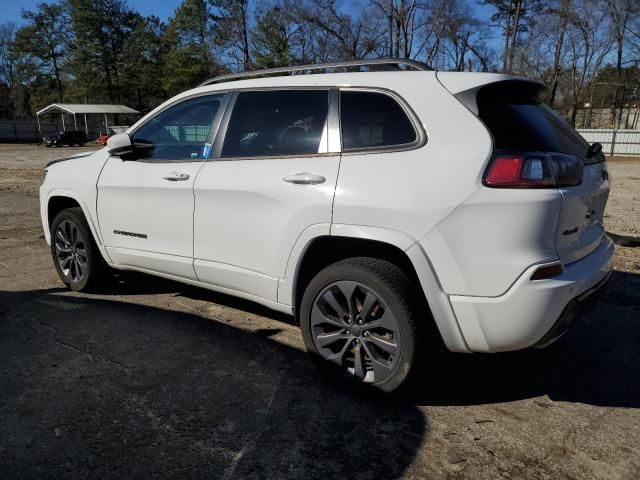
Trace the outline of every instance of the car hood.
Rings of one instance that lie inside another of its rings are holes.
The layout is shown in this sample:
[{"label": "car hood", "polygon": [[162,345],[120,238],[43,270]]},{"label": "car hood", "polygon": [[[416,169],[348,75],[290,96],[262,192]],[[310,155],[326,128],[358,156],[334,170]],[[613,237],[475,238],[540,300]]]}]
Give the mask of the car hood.
[{"label": "car hood", "polygon": [[50,167],[52,165],[68,160],[89,156],[95,153],[95,151],[90,151],[88,152],[82,152],[71,155],[70,156],[59,159],[53,160],[47,163],[45,167],[46,168]]}]

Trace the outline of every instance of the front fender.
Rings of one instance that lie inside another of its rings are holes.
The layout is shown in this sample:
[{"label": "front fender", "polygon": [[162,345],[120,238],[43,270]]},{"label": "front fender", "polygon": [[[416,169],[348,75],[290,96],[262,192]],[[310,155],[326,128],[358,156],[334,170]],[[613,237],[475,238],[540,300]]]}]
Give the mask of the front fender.
[{"label": "front fender", "polygon": [[48,245],[51,245],[50,222],[54,219],[49,219],[48,208],[52,198],[57,197],[62,197],[69,198],[77,202],[84,214],[94,239],[103,257],[107,262],[112,263],[104,247],[100,232],[94,221],[94,216],[91,212],[95,212],[95,208],[91,209],[85,200],[75,191],[69,189],[55,188],[44,192],[44,186],[41,187],[40,196],[41,216],[45,239]]}]

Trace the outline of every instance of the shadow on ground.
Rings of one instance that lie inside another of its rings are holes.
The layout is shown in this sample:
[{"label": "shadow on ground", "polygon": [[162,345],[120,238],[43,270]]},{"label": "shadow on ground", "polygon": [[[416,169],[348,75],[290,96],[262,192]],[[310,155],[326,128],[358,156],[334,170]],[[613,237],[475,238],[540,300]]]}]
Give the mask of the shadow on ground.
[{"label": "shadow on ground", "polygon": [[5,477],[49,478],[59,476],[109,478],[349,478],[358,472],[362,478],[399,478],[427,439],[427,421],[419,409],[400,399],[380,396],[373,392],[353,391],[324,380],[305,353],[270,339],[279,329],[248,332],[196,315],[114,301],[58,295],[59,289],[0,293],[0,469]]},{"label": "shadow on ground", "polygon": [[[429,381],[415,387],[406,393],[411,402],[423,405],[472,405],[517,400],[546,395],[553,400],[574,402],[611,407],[640,407],[640,291],[640,275],[626,272],[614,271],[602,301],[582,319],[576,321],[571,330],[555,343],[545,349],[496,354],[446,355],[434,358]],[[517,323],[517,311],[512,320]]]},{"label": "shadow on ground", "polygon": [[[576,402],[602,406],[640,408],[640,275],[614,270],[603,299],[585,318],[577,320],[570,331],[558,341],[545,349],[496,354],[455,354],[447,353],[430,356],[423,376],[414,380],[400,396],[411,404],[428,405],[472,405],[519,400],[547,395],[552,400]],[[154,278],[153,280],[125,282],[124,288],[158,291],[181,291],[181,295],[189,298],[214,302],[288,323],[292,323],[294,318],[279,314],[251,302]],[[513,320],[517,323],[517,311]]]},{"label": "shadow on ground", "polygon": [[[324,379],[305,353],[272,340],[278,328],[249,332],[196,315],[110,300],[60,295],[61,289],[0,293],[0,471],[13,477],[50,476],[217,478],[348,478],[356,473],[363,478],[400,478],[424,446],[429,444],[428,422],[418,405],[470,405],[519,400],[547,395],[549,399],[615,407],[640,407],[640,276],[615,271],[603,302],[559,341],[547,349],[495,355],[434,354],[424,375],[401,393],[384,397],[372,391],[351,390]],[[146,276],[124,277],[115,288],[115,293],[144,294],[178,291],[180,296],[205,300],[286,322],[293,320],[246,301]]]}]

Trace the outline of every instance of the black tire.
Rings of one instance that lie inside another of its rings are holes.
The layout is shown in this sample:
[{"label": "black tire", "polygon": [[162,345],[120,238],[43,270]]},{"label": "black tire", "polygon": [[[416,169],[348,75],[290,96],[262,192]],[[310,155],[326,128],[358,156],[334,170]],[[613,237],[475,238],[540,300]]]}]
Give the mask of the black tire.
[{"label": "black tire", "polygon": [[[81,208],[75,207],[66,209],[57,214],[52,224],[51,231],[51,251],[55,268],[63,283],[73,291],[89,291],[93,290],[102,283],[106,275],[108,268],[93,238],[91,231]],[[74,226],[77,233],[73,234]]]},{"label": "black tire", "polygon": [[[407,274],[394,264],[380,259],[365,257],[354,257],[334,263],[320,271],[311,281],[303,294],[299,312],[299,320],[306,348],[325,369],[339,373],[338,378],[345,378],[352,383],[367,384],[389,393],[398,388],[407,378],[416,364],[420,344],[418,324],[421,311],[419,297]],[[397,326],[388,330],[373,326],[392,316]],[[393,350],[384,350],[377,348],[381,339],[385,341],[385,347],[394,346]],[[342,307],[342,318],[339,311],[330,305]],[[356,367],[356,354],[359,358],[360,368]],[[325,301],[329,296],[338,303]],[[369,295],[373,295],[376,299],[368,302]],[[332,343],[321,345],[330,338]]]}]

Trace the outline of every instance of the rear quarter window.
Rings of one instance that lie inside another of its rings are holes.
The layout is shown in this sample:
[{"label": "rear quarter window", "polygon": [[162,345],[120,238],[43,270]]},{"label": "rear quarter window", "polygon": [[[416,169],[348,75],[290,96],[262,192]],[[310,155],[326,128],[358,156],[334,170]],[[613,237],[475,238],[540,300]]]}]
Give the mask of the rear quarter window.
[{"label": "rear quarter window", "polygon": [[417,140],[417,133],[411,121],[402,107],[394,98],[384,93],[359,91],[347,91],[343,90],[340,94],[340,108],[342,143],[343,150],[384,148],[411,144]]}]

